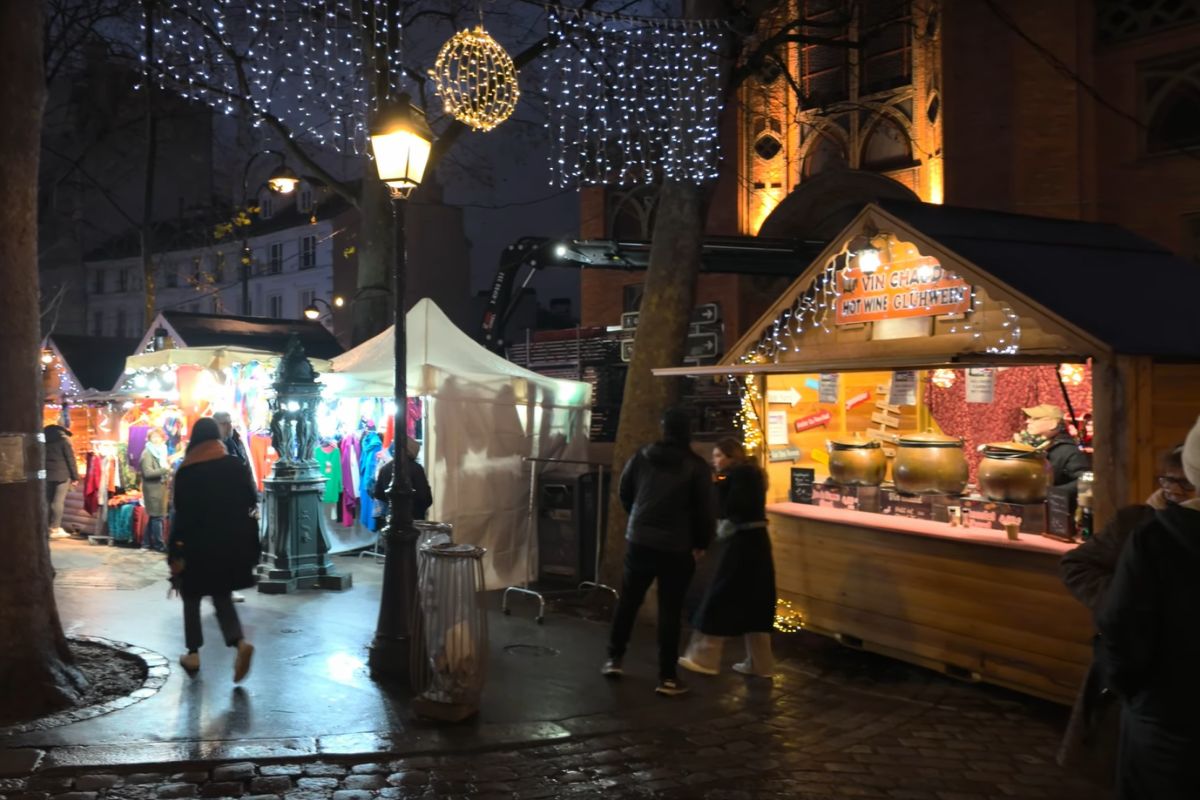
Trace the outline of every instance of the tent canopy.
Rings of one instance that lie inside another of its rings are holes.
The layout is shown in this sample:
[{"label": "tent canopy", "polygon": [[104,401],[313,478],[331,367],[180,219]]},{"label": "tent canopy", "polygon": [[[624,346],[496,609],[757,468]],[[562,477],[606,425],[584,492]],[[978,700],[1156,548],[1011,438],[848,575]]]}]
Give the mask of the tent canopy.
[{"label": "tent canopy", "polygon": [[[149,352],[130,356],[125,359],[125,367],[127,371],[165,366],[194,366],[218,370],[237,364],[256,361],[272,367],[278,364],[282,353],[241,347],[225,346],[175,348]],[[309,361],[318,372],[327,372],[330,367],[330,362],[309,356]]]},{"label": "tent canopy", "polygon": [[[429,298],[423,298],[406,314],[406,381],[409,394],[436,397],[453,382],[456,397],[469,395],[483,401],[502,395],[508,403],[532,401],[544,406],[590,407],[590,387],[586,382],[557,379],[527,370],[491,352],[464,333]],[[394,325],[380,334],[332,360],[332,374],[322,378],[341,397],[391,397],[394,391]]]}]

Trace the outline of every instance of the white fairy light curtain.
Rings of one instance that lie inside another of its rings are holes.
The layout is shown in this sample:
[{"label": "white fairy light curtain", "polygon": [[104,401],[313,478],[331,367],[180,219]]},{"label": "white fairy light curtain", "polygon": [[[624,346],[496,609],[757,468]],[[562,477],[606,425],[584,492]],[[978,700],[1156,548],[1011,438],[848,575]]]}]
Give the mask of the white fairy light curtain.
[{"label": "white fairy light curtain", "polygon": [[381,85],[394,95],[400,93],[403,74],[400,35],[399,4],[381,0],[167,0],[154,23],[154,48],[151,69],[159,85],[233,115],[243,98],[249,103],[254,124],[259,126],[268,115],[277,118],[296,135],[343,152],[363,153],[366,149],[367,117],[377,101],[374,82],[364,66],[371,50],[386,53],[387,73]]},{"label": "white fairy light curtain", "polygon": [[555,46],[542,60],[542,86],[549,96],[546,129],[552,143],[549,157],[552,185],[652,183],[663,178],[695,182],[715,179],[718,168],[718,127],[721,108],[720,47],[724,30],[718,22],[671,19],[646,19],[553,7],[548,10],[548,29]]}]

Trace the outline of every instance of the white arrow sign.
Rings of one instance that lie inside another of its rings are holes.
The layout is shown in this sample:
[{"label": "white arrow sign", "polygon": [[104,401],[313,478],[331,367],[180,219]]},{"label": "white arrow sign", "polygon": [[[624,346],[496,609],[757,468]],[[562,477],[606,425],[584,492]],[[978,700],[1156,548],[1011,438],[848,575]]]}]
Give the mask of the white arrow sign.
[{"label": "white arrow sign", "polygon": [[768,390],[767,395],[768,403],[775,404],[786,404],[794,407],[801,399],[800,393],[792,386],[784,390]]}]

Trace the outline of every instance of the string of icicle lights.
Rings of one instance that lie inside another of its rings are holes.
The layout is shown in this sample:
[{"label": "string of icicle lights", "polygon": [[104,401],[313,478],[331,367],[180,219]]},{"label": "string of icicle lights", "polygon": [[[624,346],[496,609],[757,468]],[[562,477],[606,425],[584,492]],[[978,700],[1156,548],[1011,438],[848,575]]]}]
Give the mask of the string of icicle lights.
[{"label": "string of icicle lights", "polygon": [[[808,330],[820,330],[825,333],[832,333],[836,312],[836,304],[842,294],[837,276],[845,269],[854,269],[854,254],[844,251],[830,260],[805,291],[801,293],[793,305],[785,309],[765,328],[756,344],[738,358],[741,364],[778,363],[785,352],[800,349],[795,338]],[[969,333],[978,351],[993,355],[1014,355],[1019,352],[1021,337],[1020,317],[1008,304],[1000,303],[1000,320],[998,328],[987,329],[983,324],[984,316],[980,311],[976,288],[971,285],[971,309],[963,317],[950,322],[948,334]],[[741,381],[732,374],[726,377],[727,391],[745,392]],[[952,281],[960,280],[960,275],[948,270],[945,276]]]},{"label": "string of icicle lights", "polygon": [[399,4],[381,0],[166,0],[153,22],[154,50],[151,72],[161,87],[169,88],[186,98],[202,101],[225,114],[234,114],[243,98],[249,103],[252,123],[259,127],[267,114],[276,117],[296,135],[342,152],[363,153],[367,143],[367,118],[376,101],[374,86],[364,68],[368,47],[386,53],[386,87],[393,95],[400,94],[403,74]]},{"label": "string of icicle lights", "polygon": [[718,167],[718,127],[721,108],[720,45],[723,29],[715,24],[682,20],[654,20],[576,12],[553,7],[547,9],[548,30],[555,47],[542,58],[542,85],[550,98],[545,126],[550,142],[551,184],[561,187],[583,184],[648,184],[664,178],[698,183],[716,178]]}]

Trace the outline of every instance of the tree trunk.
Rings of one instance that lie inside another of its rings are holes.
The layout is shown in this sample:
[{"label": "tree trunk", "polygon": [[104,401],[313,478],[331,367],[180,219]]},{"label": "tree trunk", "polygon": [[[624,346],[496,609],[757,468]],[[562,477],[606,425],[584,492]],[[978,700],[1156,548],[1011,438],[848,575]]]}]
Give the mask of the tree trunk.
[{"label": "tree trunk", "polygon": [[391,323],[391,278],[394,267],[393,242],[393,217],[387,188],[379,179],[373,162],[368,162],[364,169],[360,201],[361,223],[357,256],[357,292],[352,301],[352,344],[357,345],[383,331]]},{"label": "tree trunk", "polygon": [[[143,89],[145,93],[145,149],[142,220],[140,230],[140,240],[144,293],[144,318],[141,330],[147,330],[155,318],[156,295],[156,279],[153,258],[153,211],[157,150],[157,119],[154,107],[154,83],[151,71],[154,60],[153,53],[155,20],[154,15],[156,0],[143,0],[143,11],[145,19],[145,38],[144,43],[147,67],[143,76]],[[118,336],[128,335],[126,331],[117,331]]]},{"label": "tree trunk", "polygon": [[[659,194],[649,262],[631,362],[627,374],[612,468],[614,476],[619,476],[629,458],[642,446],[659,438],[659,422],[663,411],[678,400],[679,379],[655,378],[651,369],[682,364],[687,332],[694,303],[695,285],[699,271],[705,212],[710,191],[707,187],[665,180]],[[624,533],[627,518],[614,487],[610,495],[609,522],[602,563],[603,580],[611,586],[619,586],[625,547]]]},{"label": "tree trunk", "polygon": [[[20,440],[6,437],[35,435],[41,430],[40,401],[37,247],[37,187],[42,107],[44,99],[41,3],[0,2],[0,107],[6,110],[5,124],[0,127],[0,184],[6,191],[5,203],[0,204],[0,265],[0,373],[4,388],[0,393],[0,450],[10,465],[22,462]],[[74,665],[57,612],[48,544],[43,481],[36,475],[42,467],[42,445],[35,446],[36,463],[25,463],[22,472],[33,476],[23,481],[0,483],[0,517],[4,520],[5,558],[0,559],[0,709],[0,722],[43,714],[76,702],[84,680]],[[8,443],[17,442],[15,453]]]}]

